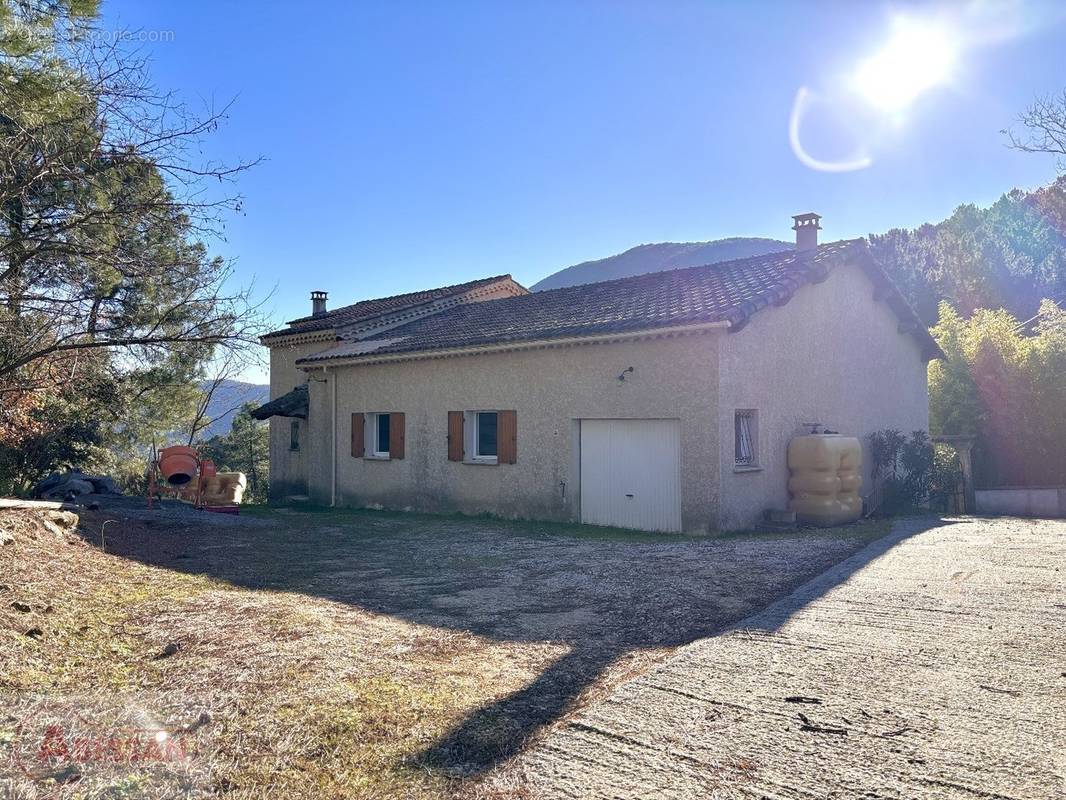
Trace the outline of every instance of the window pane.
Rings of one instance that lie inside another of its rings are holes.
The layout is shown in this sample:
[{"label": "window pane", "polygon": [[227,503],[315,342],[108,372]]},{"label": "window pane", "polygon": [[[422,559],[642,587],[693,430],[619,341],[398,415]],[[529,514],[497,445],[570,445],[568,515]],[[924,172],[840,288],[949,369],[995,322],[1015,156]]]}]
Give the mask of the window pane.
[{"label": "window pane", "polygon": [[385,453],[389,452],[390,432],[390,414],[377,414],[377,452]]},{"label": "window pane", "polygon": [[291,422],[290,429],[290,450],[299,450],[299,422],[295,420]]},{"label": "window pane", "polygon": [[744,411],[735,413],[735,463],[739,465],[753,465],[755,461],[754,437],[753,432],[754,413],[750,411]]},{"label": "window pane", "polygon": [[477,455],[482,456],[497,456],[497,412],[482,412],[477,414],[477,431],[478,435],[477,446]]}]

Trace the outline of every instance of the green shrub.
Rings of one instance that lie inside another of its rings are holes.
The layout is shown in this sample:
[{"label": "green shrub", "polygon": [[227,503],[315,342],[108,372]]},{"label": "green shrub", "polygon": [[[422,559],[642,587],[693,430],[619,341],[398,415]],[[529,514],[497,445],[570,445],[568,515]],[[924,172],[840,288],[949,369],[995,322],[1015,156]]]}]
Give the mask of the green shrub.
[{"label": "green shrub", "polygon": [[912,513],[923,508],[945,510],[948,506],[948,499],[955,491],[962,474],[954,450],[947,446],[935,445],[924,431],[914,431],[909,438],[896,429],[885,429],[867,435],[872,461],[872,475],[874,483],[883,482],[884,498],[881,511],[886,514]]}]

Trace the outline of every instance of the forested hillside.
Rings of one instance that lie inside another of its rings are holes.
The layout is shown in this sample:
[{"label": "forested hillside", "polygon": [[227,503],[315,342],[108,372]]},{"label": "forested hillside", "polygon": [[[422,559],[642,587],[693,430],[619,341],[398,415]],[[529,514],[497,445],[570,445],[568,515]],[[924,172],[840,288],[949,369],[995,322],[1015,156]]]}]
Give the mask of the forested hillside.
[{"label": "forested hillside", "polygon": [[1004,309],[1023,321],[1037,314],[1042,299],[1066,300],[1066,175],[1049,185],[1029,192],[1014,188],[987,209],[968,204],[959,206],[949,219],[912,230],[895,229],[869,237],[872,250],[884,268],[892,275],[928,326],[936,324],[938,304],[944,300],[966,317],[976,309]]}]

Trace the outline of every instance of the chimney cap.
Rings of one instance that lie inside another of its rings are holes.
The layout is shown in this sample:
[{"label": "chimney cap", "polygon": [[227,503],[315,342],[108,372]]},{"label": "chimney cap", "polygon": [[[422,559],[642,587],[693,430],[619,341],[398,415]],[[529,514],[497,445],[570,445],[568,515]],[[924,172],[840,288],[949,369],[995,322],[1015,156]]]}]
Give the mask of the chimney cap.
[{"label": "chimney cap", "polygon": [[311,295],[312,299],[325,299],[328,297],[328,293],[326,291],[318,290],[312,290]]},{"label": "chimney cap", "polygon": [[819,222],[822,216],[813,212],[807,212],[793,216],[794,223],[793,230],[797,229],[802,226],[804,227],[811,226],[817,229],[821,229]]}]

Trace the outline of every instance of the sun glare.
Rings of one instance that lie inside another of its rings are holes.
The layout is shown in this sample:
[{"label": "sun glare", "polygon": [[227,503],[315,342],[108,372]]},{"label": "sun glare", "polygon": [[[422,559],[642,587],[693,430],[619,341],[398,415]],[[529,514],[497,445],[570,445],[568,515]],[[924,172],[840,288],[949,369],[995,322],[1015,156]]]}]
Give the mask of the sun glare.
[{"label": "sun glare", "polygon": [[860,64],[854,78],[854,88],[872,105],[887,112],[899,112],[906,108],[923,92],[950,80],[959,46],[949,31],[933,23],[903,18],[895,20],[892,36],[882,50]]}]

